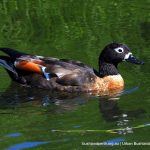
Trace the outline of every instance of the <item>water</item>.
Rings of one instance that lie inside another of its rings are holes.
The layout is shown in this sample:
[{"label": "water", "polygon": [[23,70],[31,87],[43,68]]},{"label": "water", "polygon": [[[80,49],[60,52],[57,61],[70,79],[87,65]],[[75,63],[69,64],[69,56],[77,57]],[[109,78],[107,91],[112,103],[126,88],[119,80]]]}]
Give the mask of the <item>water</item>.
[{"label": "water", "polygon": [[[119,1],[78,0],[57,0],[53,1],[39,0],[31,1],[27,0],[21,1],[14,0],[12,1],[0,0],[0,47],[11,47],[27,53],[62,58],[68,58],[81,61],[97,69],[97,59],[100,52],[105,45],[113,41],[125,43],[131,48],[133,53],[140,59],[145,61],[145,65],[139,66],[127,63],[123,63],[119,66],[119,70],[125,81],[125,91],[120,95],[113,97],[92,97],[88,95],[74,95],[66,93],[55,93],[45,90],[22,87],[15,83],[11,83],[10,79],[4,69],[0,68],[0,145],[0,149],[5,150],[19,150],[28,148],[38,150],[61,149],[108,149],[108,147],[115,149],[136,148],[131,144],[134,142],[149,142],[150,122],[150,97],[149,78],[150,74],[149,63],[150,58],[149,45],[149,14],[149,0],[142,1],[138,0],[130,1]],[[108,145],[88,146],[86,142],[91,142],[108,143]],[[126,145],[118,146],[117,143],[126,142],[131,146]],[[135,146],[141,149],[149,149],[149,146]],[[112,147],[113,143],[117,145]]]}]

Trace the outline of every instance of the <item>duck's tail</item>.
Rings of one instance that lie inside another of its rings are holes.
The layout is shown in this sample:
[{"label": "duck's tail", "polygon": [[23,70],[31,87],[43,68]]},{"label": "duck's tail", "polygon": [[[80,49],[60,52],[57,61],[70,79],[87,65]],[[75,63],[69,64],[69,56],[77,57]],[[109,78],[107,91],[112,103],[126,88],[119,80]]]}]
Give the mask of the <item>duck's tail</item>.
[{"label": "duck's tail", "polygon": [[8,55],[10,56],[10,57],[15,59],[24,55],[28,55],[27,54],[20,52],[17,51],[13,49],[9,48],[0,48],[0,51],[2,51]]},{"label": "duck's tail", "polygon": [[0,66],[1,66],[7,70],[9,72],[14,73],[12,74],[17,75],[17,73],[12,60],[10,57],[6,56],[0,56]]}]

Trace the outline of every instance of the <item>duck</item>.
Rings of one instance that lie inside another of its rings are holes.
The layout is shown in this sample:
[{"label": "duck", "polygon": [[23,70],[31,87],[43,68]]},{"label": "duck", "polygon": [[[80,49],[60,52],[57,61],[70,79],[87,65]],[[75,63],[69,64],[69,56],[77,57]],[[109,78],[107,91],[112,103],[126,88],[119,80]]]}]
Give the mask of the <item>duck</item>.
[{"label": "duck", "polygon": [[140,65],[144,64],[144,62],[136,58],[132,53],[130,49],[126,44],[118,43],[113,42],[105,46],[101,52],[99,56],[98,61],[99,70],[97,70],[81,62],[82,61],[77,61],[69,59],[61,59],[57,58],[34,55],[27,54],[10,48],[0,48],[0,52],[1,51],[8,55],[0,56],[0,64],[8,73],[13,82],[14,81],[22,85],[32,87],[45,89],[53,91],[59,91],[75,93],[75,92],[82,93],[89,93],[95,95],[111,95],[123,91],[124,87],[124,81],[121,75],[118,70],[118,64],[125,61],[135,64]]}]

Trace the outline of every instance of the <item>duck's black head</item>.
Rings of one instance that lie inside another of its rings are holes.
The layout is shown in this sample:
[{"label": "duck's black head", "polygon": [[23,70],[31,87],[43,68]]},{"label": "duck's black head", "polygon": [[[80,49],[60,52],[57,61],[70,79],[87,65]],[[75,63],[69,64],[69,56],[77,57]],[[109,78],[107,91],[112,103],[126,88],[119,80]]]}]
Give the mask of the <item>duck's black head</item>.
[{"label": "duck's black head", "polygon": [[113,43],[109,44],[104,48],[99,57],[99,64],[100,68],[99,69],[100,76],[113,75],[119,74],[118,73],[117,67],[118,63],[119,63],[123,61],[127,61],[135,64],[144,64],[144,62],[139,60],[133,56],[133,55],[127,45],[118,43]]}]

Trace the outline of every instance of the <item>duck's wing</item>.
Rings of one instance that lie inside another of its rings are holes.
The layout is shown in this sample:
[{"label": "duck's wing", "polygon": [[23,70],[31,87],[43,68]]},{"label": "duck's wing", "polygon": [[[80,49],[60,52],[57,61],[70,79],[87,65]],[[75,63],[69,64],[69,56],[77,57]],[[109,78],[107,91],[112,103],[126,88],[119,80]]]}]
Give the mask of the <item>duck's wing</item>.
[{"label": "duck's wing", "polygon": [[48,57],[46,58],[41,58],[44,62],[48,72],[57,74],[58,77],[61,77],[65,75],[70,74],[77,72],[83,73],[88,72],[93,72],[93,69],[79,61],[70,60],[66,59],[60,59]]},{"label": "duck's wing", "polygon": [[95,76],[92,68],[91,68],[79,61],[78,61],[63,59],[52,58],[48,57],[49,58],[41,58],[44,62],[46,67],[46,71],[50,73],[56,74],[58,77],[57,82],[61,84],[68,85],[82,85],[80,84],[91,82],[91,81],[94,77]]}]

